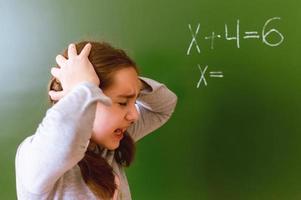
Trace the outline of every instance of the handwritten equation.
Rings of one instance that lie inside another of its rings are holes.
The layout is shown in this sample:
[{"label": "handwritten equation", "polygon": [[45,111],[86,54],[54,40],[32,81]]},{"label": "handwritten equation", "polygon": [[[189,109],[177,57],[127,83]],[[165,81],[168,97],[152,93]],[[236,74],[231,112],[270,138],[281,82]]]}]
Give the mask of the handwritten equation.
[{"label": "handwritten equation", "polygon": [[[274,28],[270,29],[268,29],[268,25],[273,21],[282,19],[279,17],[274,17],[269,19],[265,22],[263,27],[260,33],[257,31],[247,31],[243,32],[243,36],[240,27],[240,22],[239,18],[236,22],[236,27],[234,36],[230,36],[229,31],[228,25],[226,23],[224,27],[225,32],[224,33],[222,38],[222,34],[216,34],[215,32],[211,32],[211,34],[203,37],[205,40],[209,40],[210,42],[210,49],[214,49],[215,40],[218,39],[224,39],[228,41],[234,40],[237,48],[240,48],[242,39],[261,39],[262,42],[267,45],[273,47],[279,46],[284,40],[284,37],[282,33],[278,30]],[[197,53],[201,53],[201,49],[197,39],[197,37],[200,31],[200,23],[198,23],[195,30],[194,31],[190,23],[188,26],[192,38],[189,44],[186,54],[190,55],[193,46],[195,46]],[[268,40],[268,38],[272,33],[276,34],[279,36],[279,40],[275,42],[271,41]]]},{"label": "handwritten equation", "polygon": [[[209,40],[210,44],[210,49],[213,50],[215,43],[217,39],[224,39],[228,41],[234,41],[237,48],[241,47],[241,40],[254,39],[260,40],[266,45],[272,47],[276,47],[282,44],[284,40],[283,34],[278,30],[274,28],[269,28],[271,23],[274,21],[281,20],[281,17],[272,17],[266,21],[260,31],[254,30],[250,30],[242,32],[240,26],[240,21],[238,18],[236,21],[235,35],[229,35],[229,28],[227,24],[225,24],[224,29],[224,34],[217,34],[213,31],[208,35],[201,37],[205,40]],[[197,37],[200,31],[200,23],[198,23],[194,31],[191,25],[192,24],[188,24],[188,28],[190,32],[191,36],[191,40],[189,44],[188,48],[185,55],[190,55],[195,46],[196,53],[201,54],[201,48],[198,41],[199,41],[200,37]],[[207,86],[206,76],[206,72],[208,68],[208,64],[203,70],[198,63],[198,68],[200,72],[200,77],[197,83],[197,87],[198,89],[203,82],[203,86]],[[209,78],[223,78],[224,76],[223,71],[209,71]],[[274,39],[273,41],[269,40],[271,34],[277,35],[277,40]]]}]

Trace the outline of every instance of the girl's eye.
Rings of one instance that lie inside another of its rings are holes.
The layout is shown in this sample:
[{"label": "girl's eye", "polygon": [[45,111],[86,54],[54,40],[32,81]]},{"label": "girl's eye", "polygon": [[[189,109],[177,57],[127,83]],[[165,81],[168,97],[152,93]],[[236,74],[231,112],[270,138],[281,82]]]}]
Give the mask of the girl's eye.
[{"label": "girl's eye", "polygon": [[123,106],[127,106],[127,102],[123,103],[119,103],[119,105]]}]

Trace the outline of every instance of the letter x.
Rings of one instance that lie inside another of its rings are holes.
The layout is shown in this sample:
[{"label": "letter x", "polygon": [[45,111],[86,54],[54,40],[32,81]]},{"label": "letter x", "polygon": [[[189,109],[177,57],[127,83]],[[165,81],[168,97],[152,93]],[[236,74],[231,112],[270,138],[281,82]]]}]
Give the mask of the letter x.
[{"label": "letter x", "polygon": [[199,64],[198,63],[198,67],[201,73],[200,79],[199,80],[197,84],[197,87],[198,89],[203,79],[205,86],[207,86],[207,83],[205,77],[205,73],[208,67],[208,64],[204,69],[203,71]]},{"label": "letter x", "polygon": [[187,51],[187,55],[189,55],[193,44],[193,42],[196,46],[198,53],[200,53],[200,49],[198,44],[196,40],[196,36],[198,33],[200,26],[200,24],[197,25],[197,30],[196,28],[195,34],[193,33],[192,28],[190,24],[188,24],[188,29],[189,27],[192,37],[192,39],[189,46]]}]

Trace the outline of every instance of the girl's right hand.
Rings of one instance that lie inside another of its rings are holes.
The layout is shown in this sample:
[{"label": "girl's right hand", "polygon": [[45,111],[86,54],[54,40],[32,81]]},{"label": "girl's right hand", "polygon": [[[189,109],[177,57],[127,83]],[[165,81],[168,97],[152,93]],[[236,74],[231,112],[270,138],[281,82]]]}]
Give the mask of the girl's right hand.
[{"label": "girl's right hand", "polygon": [[100,81],[91,63],[88,58],[91,48],[91,43],[87,43],[78,56],[77,53],[76,48],[74,44],[70,44],[68,47],[68,59],[61,55],[56,56],[56,61],[60,68],[54,66],[51,70],[51,74],[60,82],[63,89],[62,91],[56,91],[52,90],[48,92],[52,100],[57,101],[64,97],[68,92],[72,90],[72,88],[82,82],[91,82],[99,87]]}]

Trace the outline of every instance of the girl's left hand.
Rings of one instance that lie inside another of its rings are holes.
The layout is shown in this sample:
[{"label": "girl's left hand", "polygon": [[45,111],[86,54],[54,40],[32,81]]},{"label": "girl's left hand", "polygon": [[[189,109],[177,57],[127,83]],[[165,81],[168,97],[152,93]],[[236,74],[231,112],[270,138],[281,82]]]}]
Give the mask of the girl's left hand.
[{"label": "girl's left hand", "polygon": [[87,43],[78,56],[75,44],[70,44],[68,48],[68,59],[61,55],[56,56],[56,61],[60,68],[56,67],[51,69],[51,74],[60,82],[63,89],[62,91],[56,91],[52,90],[48,92],[52,100],[58,101],[62,98],[77,85],[82,82],[89,82],[99,86],[100,81],[95,71],[93,66],[89,60],[88,57],[90,53],[91,47],[91,43]]}]

